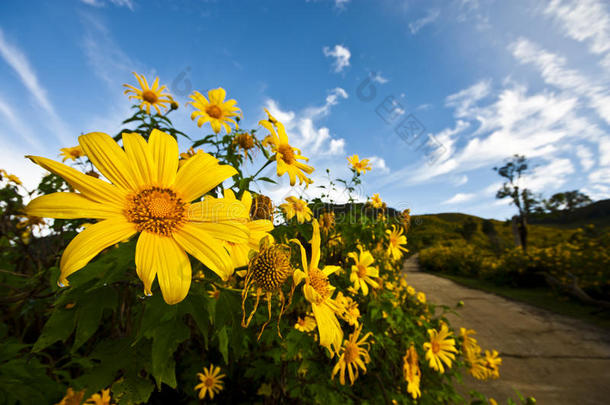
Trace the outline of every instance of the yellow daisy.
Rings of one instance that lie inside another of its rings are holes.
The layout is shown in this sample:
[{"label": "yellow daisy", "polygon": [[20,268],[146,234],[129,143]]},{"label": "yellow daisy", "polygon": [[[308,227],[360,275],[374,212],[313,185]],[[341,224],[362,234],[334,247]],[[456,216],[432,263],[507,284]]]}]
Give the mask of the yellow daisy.
[{"label": "yellow daisy", "polygon": [[287,220],[289,220],[296,216],[298,223],[302,223],[310,221],[312,218],[313,214],[306,201],[305,201],[293,196],[290,196],[285,199],[288,203],[281,204],[280,207],[284,213]]},{"label": "yellow daisy", "polygon": [[195,386],[195,390],[200,390],[198,395],[199,399],[204,399],[208,393],[211,400],[216,394],[220,392],[223,388],[223,383],[222,379],[226,376],[224,374],[220,374],[221,369],[217,366],[210,365],[208,370],[204,366],[204,373],[197,373],[200,383]]},{"label": "yellow daisy", "polygon": [[78,391],[74,391],[71,387],[69,387],[66,392],[66,394],[59,403],[55,404],[58,405],[80,405],[82,402],[84,396],[85,390]]},{"label": "yellow daisy", "polygon": [[301,332],[309,332],[313,331],[316,327],[316,322],[314,317],[310,315],[307,315],[303,317],[298,317],[297,321],[294,326],[295,329]]},{"label": "yellow daisy", "polygon": [[360,314],[358,303],[348,296],[344,296],[342,292],[338,292],[335,299],[344,309],[344,313],[340,314],[341,318],[345,320],[349,325],[354,326],[358,326],[359,322]]},{"label": "yellow daisy", "polygon": [[378,209],[383,208],[383,202],[380,197],[378,193],[375,193],[371,198],[371,204],[373,207]]},{"label": "yellow daisy", "polygon": [[236,135],[232,143],[235,144],[241,149],[247,159],[249,151],[256,146],[255,141],[256,138],[252,135],[248,133],[241,133]]},{"label": "yellow daisy", "polygon": [[301,155],[300,149],[292,147],[289,143],[288,137],[283,124],[272,117],[266,109],[269,116],[269,120],[262,120],[258,123],[269,131],[269,135],[263,141],[264,146],[270,145],[273,153],[275,153],[275,157],[277,164],[277,175],[281,177],[287,172],[290,178],[290,185],[294,187],[298,176],[299,184],[310,185],[313,181],[304,174],[311,174],[315,168],[298,161],[301,160],[308,161],[309,159]]},{"label": "yellow daisy", "polygon": [[369,171],[373,168],[370,164],[370,159],[365,159],[359,160],[359,155],[356,154],[352,156],[347,158],[347,159],[351,165],[351,169],[359,173],[366,173],[366,171]]},{"label": "yellow daisy", "polygon": [[476,354],[480,353],[481,349],[478,344],[476,339],[472,336],[477,333],[471,329],[460,328],[460,335],[462,346],[464,353],[472,353]]},{"label": "yellow daisy", "polygon": [[90,398],[85,401],[84,405],[112,405],[112,402],[110,394],[110,389],[105,389],[100,392],[102,393],[97,393],[93,394]]},{"label": "yellow daisy", "polygon": [[214,132],[218,134],[223,126],[228,134],[232,131],[231,126],[227,123],[232,123],[237,130],[239,124],[231,117],[237,117],[241,116],[241,110],[236,106],[237,101],[233,99],[225,101],[226,91],[221,87],[208,91],[208,98],[196,91],[189,97],[194,101],[187,103],[192,105],[196,109],[191,115],[192,120],[197,120],[198,127],[201,127],[204,123],[209,122]]},{"label": "yellow daisy", "polygon": [[499,366],[502,362],[502,359],[498,356],[498,352],[494,349],[491,353],[489,350],[485,350],[484,364],[488,371],[490,377],[496,379],[494,378],[499,378]]},{"label": "yellow daisy", "polygon": [[451,333],[445,324],[443,324],[440,331],[433,329],[429,329],[428,333],[430,337],[430,342],[423,343],[423,347],[426,351],[425,357],[429,362],[430,367],[444,374],[445,369],[443,363],[449,368],[451,367],[451,361],[456,359],[454,353],[458,352],[455,346],[455,340],[451,337]]},{"label": "yellow daisy", "polygon": [[108,134],[92,133],[79,137],[79,143],[93,164],[111,183],[84,174],[70,167],[43,157],[29,156],[32,161],[65,179],[77,192],[57,193],[41,196],[30,202],[26,209],[28,215],[65,219],[86,218],[99,219],[97,223],[89,226],[72,240],[61,257],[59,285],[68,285],[67,277],[79,270],[104,249],[139,233],[135,256],[137,274],[143,282],[145,294],[150,295],[153,281],[157,275],[164,299],[169,304],[179,303],[187,295],[191,281],[191,266],[186,251],[192,255],[225,280],[233,273],[233,262],[224,247],[224,242],[246,243],[249,237],[249,229],[241,222],[248,218],[248,211],[236,209],[222,200],[210,199],[194,203],[192,202],[238,172],[230,166],[218,164],[217,159],[207,154],[196,155],[178,170],[178,146],[174,137],[153,129],[148,142],[136,133],[123,133],[123,150]]},{"label": "yellow daisy", "polygon": [[402,245],[406,245],[407,241],[402,228],[398,228],[394,225],[392,225],[392,231],[386,229],[386,234],[388,235],[389,243],[387,250],[387,254],[391,256],[394,260],[398,260],[402,258],[403,252],[408,252],[408,250]]},{"label": "yellow daisy", "polygon": [[81,147],[82,146],[78,145],[74,147],[61,148],[60,151],[60,157],[63,157],[62,162],[64,162],[69,159],[73,161],[85,155]]},{"label": "yellow daisy", "polygon": [[407,392],[411,394],[413,399],[416,399],[421,396],[420,385],[421,375],[421,371],[419,367],[418,355],[413,345],[411,345],[403,358],[403,370],[404,378],[407,383]]},{"label": "yellow daisy", "polygon": [[123,84],[127,89],[123,94],[130,94],[129,99],[141,100],[140,108],[150,114],[150,106],[154,107],[158,114],[162,114],[161,108],[166,109],[169,107],[173,100],[170,94],[165,91],[167,89],[165,85],[159,87],[159,79],[157,76],[153,83],[152,87],[150,87],[145,77],[134,72],[133,73],[138,81],[140,88],[138,88],[128,84]]},{"label": "yellow daisy", "polygon": [[326,235],[334,228],[335,224],[335,213],[331,211],[329,212],[324,212],[320,215],[319,220],[320,227],[321,229],[324,233]]},{"label": "yellow daisy", "polygon": [[426,297],[425,293],[421,292],[418,292],[416,295],[416,299],[421,302],[419,303],[425,304],[426,302]]},{"label": "yellow daisy", "polygon": [[[240,244],[227,241],[226,245],[229,252],[235,268],[248,265],[249,261],[249,254],[251,250],[258,251],[261,239],[267,236],[270,231],[274,229],[272,221],[262,219],[256,220],[250,220],[249,218],[242,221],[248,229],[250,235],[247,243]],[[228,205],[227,209],[236,209],[239,213],[243,210],[250,214],[253,199],[251,194],[245,190],[240,201],[237,199],[233,191],[229,189],[225,189],[224,194],[225,200]]]},{"label": "yellow daisy", "polygon": [[360,253],[354,252],[348,253],[348,257],[354,260],[355,264],[353,264],[351,268],[350,281],[356,290],[362,290],[363,295],[368,295],[369,289],[369,285],[374,288],[379,288],[379,285],[373,278],[379,277],[379,270],[371,265],[374,261],[374,259],[370,252],[363,250],[361,246],[358,246]]},{"label": "yellow daisy", "polygon": [[320,253],[320,234],[319,225],[316,219],[313,219],[313,233],[311,241],[311,258],[308,265],[305,249],[297,239],[291,239],[300,246],[303,271],[299,270],[295,270],[293,275],[295,287],[299,285],[301,281],[305,280],[303,291],[305,297],[311,304],[318,328],[320,341],[320,345],[327,348],[332,356],[341,347],[343,339],[343,332],[337,318],[337,314],[342,315],[345,311],[341,304],[332,298],[335,287],[330,284],[328,277],[341,268],[338,266],[326,266],[321,270],[319,269]]},{"label": "yellow daisy", "polygon": [[362,329],[362,325],[358,326],[350,336],[343,344],[340,351],[340,355],[336,364],[332,371],[331,380],[338,372],[341,385],[345,385],[345,376],[346,368],[350,381],[351,386],[359,375],[359,368],[366,372],[366,366],[370,361],[370,356],[368,350],[371,344],[366,341],[371,334],[370,332],[366,334],[360,339],[358,339]]}]

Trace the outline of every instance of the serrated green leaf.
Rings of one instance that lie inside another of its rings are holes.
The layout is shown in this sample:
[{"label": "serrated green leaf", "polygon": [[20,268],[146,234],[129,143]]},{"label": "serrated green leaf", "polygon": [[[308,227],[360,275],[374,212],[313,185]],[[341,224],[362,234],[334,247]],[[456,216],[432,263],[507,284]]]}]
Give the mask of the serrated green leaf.
[{"label": "serrated green leaf", "polygon": [[45,348],[58,341],[65,341],[71,334],[74,329],[75,325],[76,311],[73,309],[56,308],[44,326],[41,334],[32,349],[33,352],[37,352]]},{"label": "serrated green leaf", "polygon": [[112,385],[112,393],[115,398],[117,398],[120,403],[129,405],[146,403],[148,400],[154,389],[154,383],[149,379],[140,377],[135,373],[131,373],[124,376],[122,380]]},{"label": "serrated green leaf", "polygon": [[165,383],[171,387],[176,389],[175,363],[173,355],[180,343],[190,337],[190,329],[179,319],[161,323],[154,331],[152,349],[152,373],[157,383],[157,387],[160,388],[162,383]]},{"label": "serrated green leaf", "polygon": [[116,291],[112,288],[106,287],[87,292],[86,298],[81,300],[77,303],[76,330],[72,351],[76,350],[90,338],[95,333],[99,326],[103,313],[104,309],[108,308],[113,309],[117,304],[118,299]]}]

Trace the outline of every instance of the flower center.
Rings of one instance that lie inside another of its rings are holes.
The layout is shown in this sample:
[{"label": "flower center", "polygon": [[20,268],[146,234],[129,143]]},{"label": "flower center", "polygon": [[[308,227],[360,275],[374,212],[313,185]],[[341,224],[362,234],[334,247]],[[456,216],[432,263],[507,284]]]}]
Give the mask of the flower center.
[{"label": "flower center", "polygon": [[142,99],[147,102],[151,104],[153,104],[157,102],[158,101],[158,97],[157,96],[153,91],[149,90],[144,90],[142,93]]},{"label": "flower center", "polygon": [[281,144],[278,148],[279,153],[282,155],[282,160],[283,158],[284,162],[288,164],[292,164],[295,160],[294,152],[292,147],[288,144]]},{"label": "flower center", "polygon": [[367,275],[367,270],[365,266],[361,264],[359,264],[357,265],[358,271],[357,273],[359,278],[365,278]]},{"label": "flower center", "polygon": [[134,223],[139,232],[146,231],[158,234],[159,235],[168,236],[186,222],[188,204],[181,199],[170,189],[155,187],[151,187],[128,197],[126,206],[125,215],[128,221]]},{"label": "flower center", "polygon": [[205,386],[209,388],[214,386],[215,384],[215,379],[212,377],[206,377],[204,382]]},{"label": "flower center", "polygon": [[254,140],[252,136],[248,134],[240,134],[237,139],[238,144],[241,148],[246,150],[250,149],[254,147]]},{"label": "flower center", "polygon": [[330,282],[329,284],[328,278],[323,272],[316,268],[310,269],[309,274],[309,282],[312,288],[320,295],[322,300],[323,300],[330,296],[331,293],[329,289]]},{"label": "flower center", "polygon": [[208,115],[213,118],[217,119],[221,118],[223,114],[221,108],[216,105],[208,105],[205,110]]},{"label": "flower center", "polygon": [[252,272],[252,276],[259,287],[268,292],[274,291],[280,287],[292,273],[292,268],[290,264],[290,250],[288,246],[284,245],[273,245],[264,249],[256,256],[251,260],[248,271]]},{"label": "flower center", "polygon": [[436,354],[437,353],[440,351],[440,344],[437,342],[435,341],[431,343],[431,346],[432,352]]},{"label": "flower center", "polygon": [[350,342],[346,344],[345,351],[345,362],[348,363],[352,363],[358,358],[359,354],[359,348],[357,344],[355,343]]}]

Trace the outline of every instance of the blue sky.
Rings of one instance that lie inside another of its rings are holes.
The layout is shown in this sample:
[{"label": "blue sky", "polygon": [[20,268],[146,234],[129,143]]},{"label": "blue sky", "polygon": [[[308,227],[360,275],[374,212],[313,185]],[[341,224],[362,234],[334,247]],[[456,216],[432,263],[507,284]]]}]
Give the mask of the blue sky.
[{"label": "blue sky", "polygon": [[[224,87],[230,98],[236,98],[244,114],[243,126],[255,128],[266,106],[286,125],[291,139],[315,165],[314,185],[324,184],[326,167],[337,177],[348,176],[346,156],[356,153],[373,160],[374,166],[357,193],[361,199],[378,192],[390,205],[401,209],[410,207],[414,213],[461,212],[502,219],[512,215],[514,208],[494,198],[500,179],[491,169],[516,152],[527,155],[535,165],[534,174],[524,181],[529,188],[546,196],[559,191],[579,188],[595,199],[610,198],[610,6],[602,0],[516,1],[455,0],[447,1],[175,1],[169,6],[160,1],[128,0],[78,0],[51,2],[3,1],[0,11],[0,166],[22,177],[29,187],[35,185],[42,172],[22,157],[27,153],[56,158],[60,147],[75,145],[77,135],[95,130],[115,134],[129,111],[129,102],[122,92],[122,83],[134,83],[133,70],[152,77],[157,75],[183,105],[190,91]],[[176,126],[195,137],[208,134],[189,121],[189,107],[182,107],[172,115]],[[277,200],[297,192],[283,178],[279,185],[261,188]],[[318,192],[313,186],[303,192],[312,197]]]}]

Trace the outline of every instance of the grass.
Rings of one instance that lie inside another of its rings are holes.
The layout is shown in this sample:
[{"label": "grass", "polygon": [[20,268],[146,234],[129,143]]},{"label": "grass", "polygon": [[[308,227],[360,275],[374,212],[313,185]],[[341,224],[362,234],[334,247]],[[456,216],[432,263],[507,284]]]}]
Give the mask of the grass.
[{"label": "grass", "polygon": [[578,319],[606,330],[610,330],[610,314],[604,313],[596,312],[599,308],[581,303],[571,298],[558,294],[547,288],[516,288],[504,286],[499,286],[486,281],[459,276],[439,273],[430,273],[437,276],[444,277],[464,286],[485,291],[516,301],[522,302],[558,314]]}]

